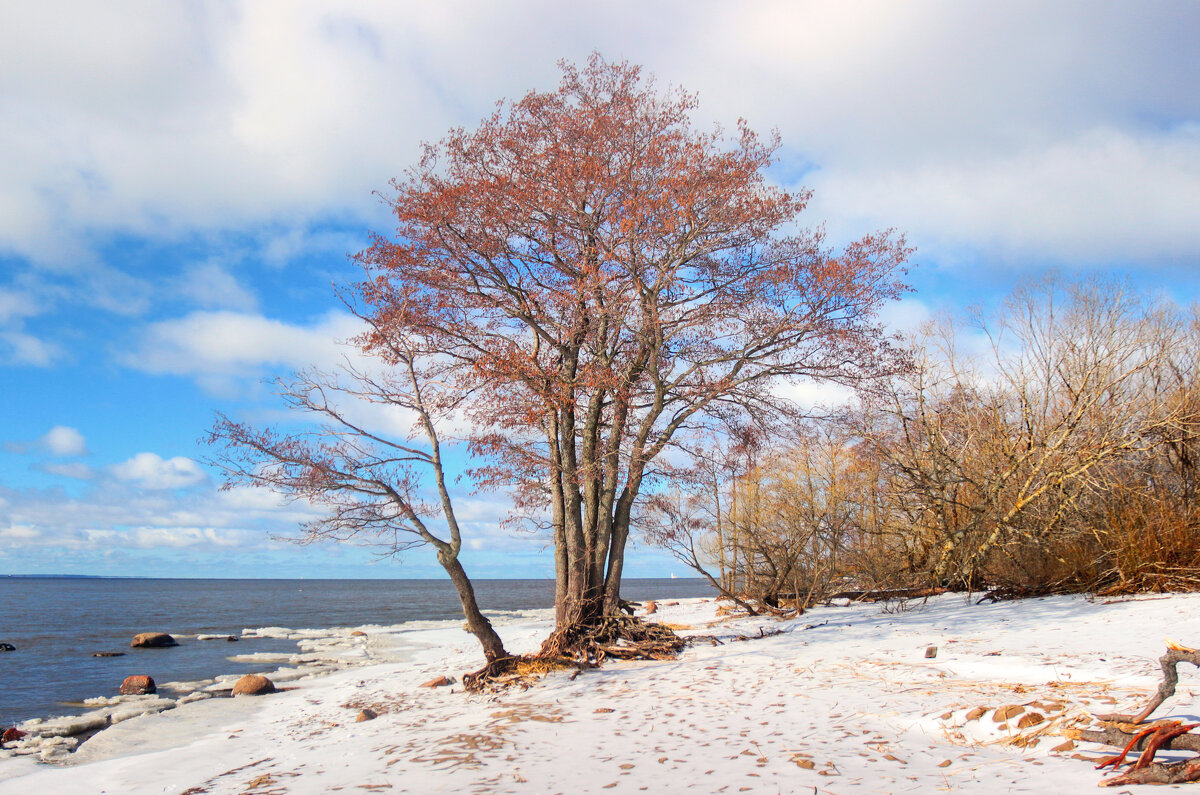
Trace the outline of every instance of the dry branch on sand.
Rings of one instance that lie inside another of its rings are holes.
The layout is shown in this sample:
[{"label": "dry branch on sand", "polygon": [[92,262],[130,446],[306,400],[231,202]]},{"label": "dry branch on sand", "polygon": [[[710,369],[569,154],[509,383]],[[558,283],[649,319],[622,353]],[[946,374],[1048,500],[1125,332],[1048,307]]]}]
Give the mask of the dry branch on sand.
[{"label": "dry branch on sand", "polygon": [[1200,650],[1192,649],[1169,643],[1167,652],[1159,660],[1163,673],[1163,680],[1154,696],[1142,711],[1134,715],[1112,713],[1097,716],[1099,720],[1138,724],[1146,720],[1153,711],[1174,694],[1178,681],[1177,664],[1184,662],[1200,667]]},{"label": "dry branch on sand", "polygon": [[1101,762],[1096,769],[1111,766],[1115,772],[1130,752],[1139,752],[1139,756],[1124,773],[1100,782],[1100,786],[1121,786],[1133,784],[1174,784],[1200,781],[1200,756],[1174,763],[1154,763],[1153,759],[1158,750],[1185,750],[1200,753],[1200,736],[1190,734],[1200,723],[1184,724],[1180,721],[1158,721],[1144,726],[1144,721],[1167,699],[1174,695],[1178,680],[1178,664],[1184,661],[1200,667],[1200,651],[1170,643],[1167,652],[1159,659],[1164,678],[1155,694],[1146,706],[1136,714],[1109,713],[1095,716],[1107,725],[1102,730],[1072,730],[1065,733],[1072,738],[1123,748],[1120,753]]}]

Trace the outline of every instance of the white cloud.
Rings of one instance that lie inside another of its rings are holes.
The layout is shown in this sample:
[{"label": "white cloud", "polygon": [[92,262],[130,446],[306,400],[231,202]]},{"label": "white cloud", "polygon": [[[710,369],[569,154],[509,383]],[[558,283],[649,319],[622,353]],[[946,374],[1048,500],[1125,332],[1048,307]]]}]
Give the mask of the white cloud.
[{"label": "white cloud", "polygon": [[52,342],[21,331],[0,331],[0,361],[12,365],[29,365],[39,367],[47,367],[61,360],[64,352],[60,346]]},{"label": "white cloud", "polygon": [[207,481],[207,476],[198,464],[189,458],[179,456],[165,459],[152,452],[141,452],[130,459],[112,467],[112,472],[118,479],[132,483],[143,489],[152,490],[165,490],[183,488],[199,484]]},{"label": "white cloud", "polygon": [[918,299],[912,298],[904,298],[884,306],[880,313],[879,320],[889,332],[904,334],[911,333],[932,318],[932,312],[926,303]]},{"label": "white cloud", "polygon": [[77,456],[86,455],[88,451],[85,437],[75,428],[60,425],[52,428],[43,436],[39,440],[40,446],[52,455],[61,456]]},{"label": "white cloud", "polygon": [[42,308],[34,297],[27,292],[0,288],[0,327],[41,313]]},{"label": "white cloud", "polygon": [[849,404],[854,396],[854,391],[849,387],[831,382],[822,382],[803,380],[780,385],[774,390],[776,394],[792,401],[806,411],[837,408]]},{"label": "white cloud", "polygon": [[69,462],[51,462],[40,464],[36,468],[40,471],[53,475],[79,480],[90,480],[96,478],[96,472],[88,465],[82,462],[73,461]]},{"label": "white cloud", "polygon": [[207,309],[213,308],[252,311],[258,307],[257,298],[221,265],[214,261],[193,266],[186,270],[179,282],[179,292],[192,303]]},{"label": "white cloud", "polygon": [[183,317],[154,323],[146,328],[139,346],[121,357],[122,363],[131,368],[152,373],[167,373],[194,377],[209,390],[220,393],[232,391],[238,379],[259,378],[272,368],[294,369],[310,366],[332,366],[357,352],[355,347],[338,344],[363,330],[361,322],[346,312],[330,312],[308,326],[294,325],[255,314],[219,311],[215,312],[195,312]]},{"label": "white cloud", "polygon": [[[371,195],[418,156],[418,142],[485,116],[495,99],[555,86],[557,57],[580,61],[593,49],[644,64],[663,80],[701,93],[703,115],[729,124],[743,115],[758,129],[779,128],[788,147],[785,162],[819,166],[819,183],[833,194],[821,207],[837,223],[863,212],[943,238],[980,231],[985,245],[1036,214],[1045,201],[1016,214],[1006,197],[1079,195],[1088,165],[1134,179],[1128,196],[1108,184],[1086,210],[1039,224],[1027,243],[1046,242],[1054,254],[1078,258],[1104,246],[1087,235],[1099,228],[1133,254],[1197,253],[1200,243],[1174,220],[1187,206],[1159,220],[1160,197],[1139,201],[1165,168],[1182,163],[1185,175],[1162,186],[1192,186],[1194,158],[1164,137],[1198,116],[1192,76],[1200,66],[1191,33],[1200,22],[1200,8],[1187,1],[1098,7],[1077,2],[966,4],[945,0],[837,3],[770,0],[749,5],[696,0],[652,4],[616,1],[600,8],[529,0],[501,5],[460,1],[349,6],[331,1],[298,4],[257,0],[214,5],[105,3],[30,3],[8,10],[0,39],[5,96],[0,107],[0,247],[59,264],[79,256],[93,230],[150,235],[351,217],[384,229],[384,211]],[[977,183],[983,188],[980,202],[968,191],[966,211],[941,212]],[[1079,143],[1098,130],[1110,130],[1117,145]],[[869,196],[874,174],[901,187]],[[1011,191],[998,183],[1010,165],[1018,169]],[[905,202],[913,184],[932,195]],[[977,226],[999,207],[997,223]]]},{"label": "white cloud", "polygon": [[277,546],[271,537],[295,535],[298,525],[319,515],[305,503],[282,504],[270,495],[259,501],[247,498],[252,489],[236,489],[242,498],[230,500],[227,494],[209,486],[169,495],[160,490],[141,490],[138,483],[107,480],[74,497],[57,490],[16,490],[0,488],[0,536],[9,548],[46,547],[96,552],[151,548],[227,550],[235,546],[247,551]]},{"label": "white cloud", "polygon": [[59,346],[25,331],[25,321],[46,311],[44,303],[28,291],[0,288],[0,362],[15,365],[49,366],[61,358],[63,352]]},{"label": "white cloud", "polygon": [[1181,260],[1200,252],[1200,125],[1189,125],[1166,133],[1137,135],[1110,129],[1093,130],[1072,139],[1059,139],[1041,148],[955,160],[948,158],[916,164],[907,169],[846,170],[815,174],[819,205],[815,210],[841,208],[843,231],[892,225],[906,230],[925,250],[980,248],[1003,256],[1048,258],[1070,264],[1132,260]]},{"label": "white cloud", "polygon": [[37,539],[40,535],[39,531],[32,527],[25,525],[11,525],[7,527],[0,527],[0,537],[12,541],[29,542]]},{"label": "white cloud", "polygon": [[227,548],[232,547],[247,546],[255,540],[254,534],[240,530],[220,530],[212,528],[193,527],[173,528],[151,528],[134,528],[128,541],[131,546],[138,548],[172,548],[177,549],[201,546],[209,546]]}]

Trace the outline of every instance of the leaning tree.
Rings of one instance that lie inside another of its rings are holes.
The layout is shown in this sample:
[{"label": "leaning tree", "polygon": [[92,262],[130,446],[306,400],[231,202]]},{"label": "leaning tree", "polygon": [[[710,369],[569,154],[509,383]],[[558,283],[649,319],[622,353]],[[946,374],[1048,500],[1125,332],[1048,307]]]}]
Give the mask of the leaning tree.
[{"label": "leaning tree", "polygon": [[810,194],[772,186],[765,173],[778,147],[777,137],[764,142],[740,121],[735,135],[699,131],[691,120],[696,98],[679,90],[660,92],[638,67],[593,56],[583,70],[564,64],[559,89],[501,105],[474,130],[454,129],[402,177],[392,182],[391,206],[397,229],[357,256],[368,276],[355,290],[357,311],[371,324],[363,348],[396,366],[407,364],[395,351],[414,340],[437,355],[437,387],[458,409],[479,465],[471,473],[480,487],[509,490],[517,515],[545,524],[554,539],[557,629],[585,626],[619,611],[624,554],[640,507],[654,488],[655,462],[675,454],[673,443],[685,429],[766,422],[789,411],[788,380],[812,379],[854,383],[892,368],[897,358],[875,318],[879,307],[905,290],[900,280],[908,250],[893,232],[875,233],[834,252],[819,230],[802,230],[795,223]]}]

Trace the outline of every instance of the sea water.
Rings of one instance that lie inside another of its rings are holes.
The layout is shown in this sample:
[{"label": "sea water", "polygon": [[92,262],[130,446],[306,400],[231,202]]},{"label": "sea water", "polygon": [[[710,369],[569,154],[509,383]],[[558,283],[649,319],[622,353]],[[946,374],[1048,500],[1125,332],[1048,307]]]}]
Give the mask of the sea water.
[{"label": "sea water", "polygon": [[[0,642],[14,645],[17,651],[0,653],[0,729],[29,718],[79,713],[85,698],[115,695],[126,675],[151,675],[156,682],[187,681],[262,670],[262,662],[231,662],[229,656],[261,652],[291,654],[299,648],[293,639],[242,637],[243,629],[269,626],[302,629],[401,624],[408,621],[462,619],[455,589],[447,580],[260,580],[0,577]],[[554,582],[543,580],[477,580],[475,584],[478,602],[486,613],[498,615],[511,611],[553,607]],[[713,596],[712,587],[700,579],[628,579],[623,582],[622,597],[636,600]],[[164,632],[182,636],[177,647],[165,649],[129,648],[132,637],[139,632]],[[194,635],[235,636],[240,641],[196,640]],[[95,652],[125,652],[121,657],[94,657]]]}]

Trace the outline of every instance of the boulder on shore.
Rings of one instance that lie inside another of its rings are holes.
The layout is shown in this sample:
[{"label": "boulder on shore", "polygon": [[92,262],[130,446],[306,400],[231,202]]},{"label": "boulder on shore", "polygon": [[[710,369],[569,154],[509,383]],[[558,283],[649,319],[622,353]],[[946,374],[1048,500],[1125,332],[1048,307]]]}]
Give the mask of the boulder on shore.
[{"label": "boulder on shore", "polygon": [[135,635],[131,642],[131,647],[158,648],[170,647],[178,645],[175,639],[170,635],[166,633],[156,632],[148,632]]},{"label": "boulder on shore", "polygon": [[451,685],[455,683],[454,679],[443,675],[419,685],[423,688],[434,688]]},{"label": "boulder on shore", "polygon": [[246,695],[255,696],[275,693],[276,689],[272,681],[268,678],[264,676],[253,674],[249,674],[244,676],[237,680],[232,690],[232,696]]},{"label": "boulder on shore", "polygon": [[26,733],[14,727],[11,727],[6,729],[0,737],[0,743],[5,743],[14,742],[25,737]]},{"label": "boulder on shore", "polygon": [[132,675],[125,678],[119,689],[119,695],[143,695],[156,693],[156,685],[152,677],[145,675]]}]

